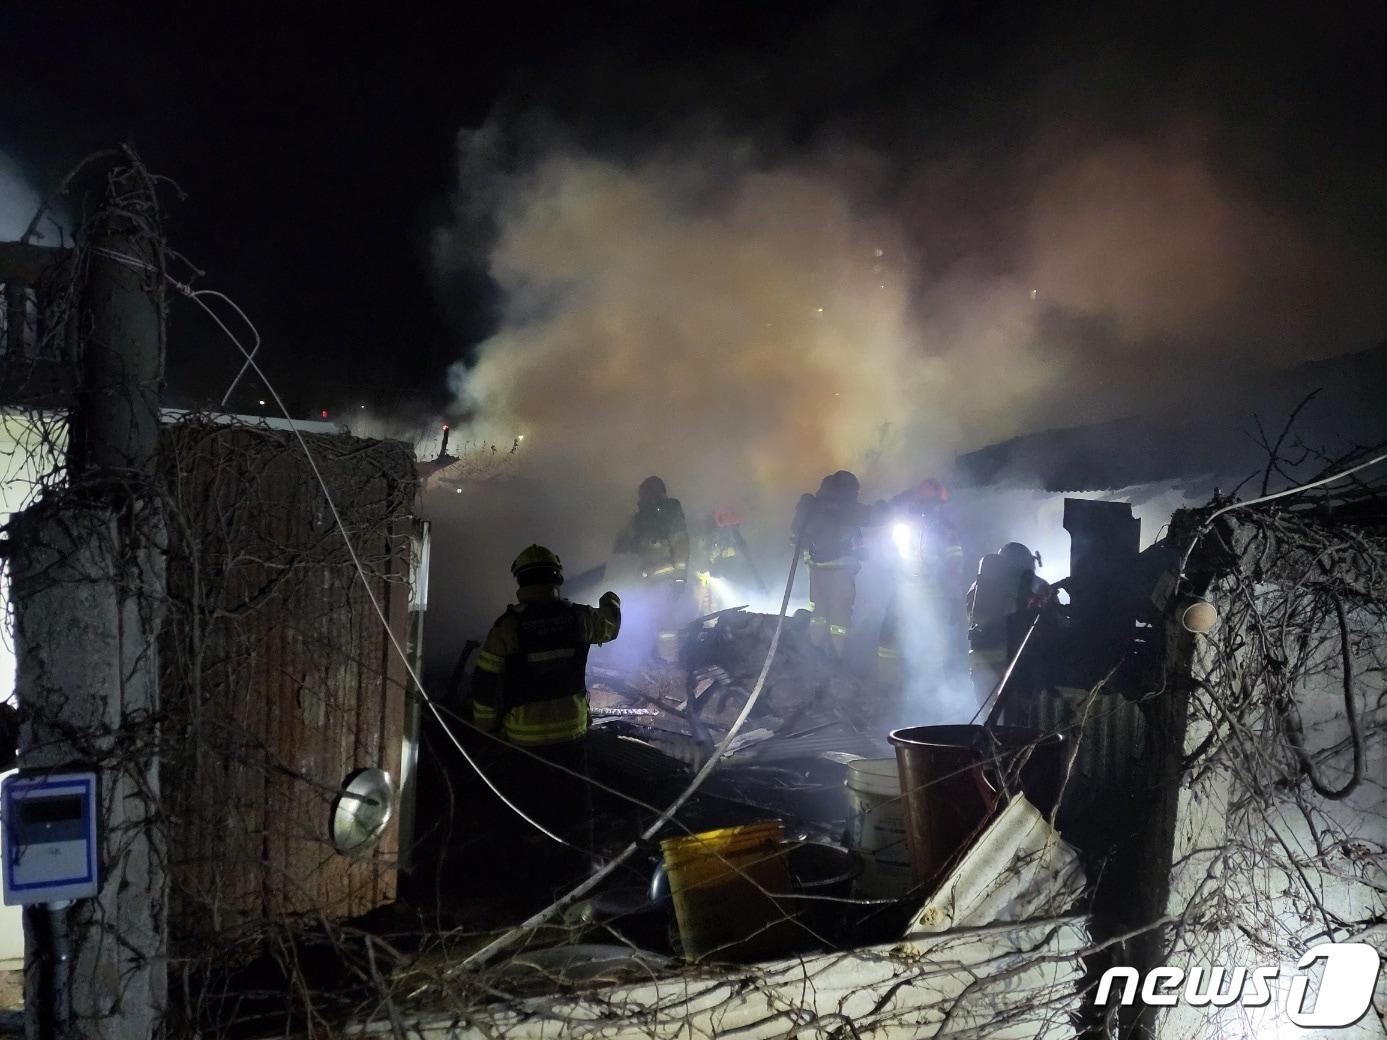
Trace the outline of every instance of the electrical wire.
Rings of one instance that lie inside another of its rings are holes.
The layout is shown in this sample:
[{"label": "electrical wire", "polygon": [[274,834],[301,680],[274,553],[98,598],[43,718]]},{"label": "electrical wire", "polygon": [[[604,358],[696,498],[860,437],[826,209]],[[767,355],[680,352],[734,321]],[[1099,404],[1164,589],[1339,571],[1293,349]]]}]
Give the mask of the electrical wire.
[{"label": "electrical wire", "polygon": [[234,310],[255,337],[255,344],[246,356],[241,368],[231,382],[221,400],[220,406],[224,408],[245,373],[253,364],[262,344],[262,340],[258,330],[241,308],[229,297],[219,291],[211,290],[197,290],[195,295],[215,297],[221,300]]},{"label": "electrical wire", "polygon": [[1347,469],[1302,485],[1298,485],[1281,491],[1246,501],[1232,503],[1218,509],[1209,515],[1201,526],[1198,534],[1188,546],[1182,559],[1179,575],[1183,579],[1189,559],[1200,537],[1212,529],[1213,522],[1221,516],[1233,510],[1251,507],[1305,492],[1341,480],[1362,470],[1387,461],[1387,454],[1382,454]]},{"label": "electrical wire", "polygon": [[[730,730],[685,789],[634,842],[574,889],[463,961],[463,968],[480,967],[538,925],[584,896],[619,868],[669,822],[712,773],[752,712],[762,693],[782,635],[802,547],[802,531],[797,537],[776,625],[757,681]],[[357,574],[391,644],[401,660],[417,692],[464,759],[496,796],[523,820],[559,844],[574,847],[528,816],[499,790],[461,744],[425,690],[408,657],[392,631],[356,553],[328,487],[303,436],[274,387],[242,343],[201,296],[220,298],[230,304],[256,336],[258,350],[261,337],[249,317],[224,294],[211,290],[196,290],[164,273],[167,282],[206,312],[245,358],[244,370],[252,370],[265,386],[295,436],[324,495]],[[138,269],[153,270],[139,259],[99,249],[99,254]]]},{"label": "electrical wire", "polygon": [[[261,338],[253,323],[241,308],[223,294],[213,290],[198,290],[165,274],[167,281],[179,292],[201,307],[225,334],[245,359],[242,371],[249,369],[262,381],[293,433],[324,495],[335,524],[341,533],[351,561],[373,609],[420,697],[433,715],[453,745],[491,791],[509,808],[528,824],[557,843],[569,847],[573,846],[525,813],[500,790],[465,748],[428,695],[408,656],[392,630],[349,537],[333,497],[303,436],[277,391],[257,364],[252,351],[248,351],[218,314],[201,298],[205,295],[226,301],[254,333],[258,351]],[[97,254],[140,270],[153,271],[151,267],[138,259],[103,249],[96,249]]]},{"label": "electrical wire", "polygon": [[[231,337],[246,359],[246,364],[263,382],[275,403],[288,422],[322,490],[335,524],[341,533],[352,562],[373,609],[420,696],[452,743],[470,766],[497,797],[523,820],[554,841],[567,847],[572,845],[528,815],[499,789],[475,761],[443,718],[439,710],[427,693],[408,656],[396,637],[372,588],[349,537],[331,493],[301,433],[276,390],[241,343]],[[193,291],[188,295],[215,319],[215,313]],[[216,319],[219,325],[231,335],[220,319]]]}]

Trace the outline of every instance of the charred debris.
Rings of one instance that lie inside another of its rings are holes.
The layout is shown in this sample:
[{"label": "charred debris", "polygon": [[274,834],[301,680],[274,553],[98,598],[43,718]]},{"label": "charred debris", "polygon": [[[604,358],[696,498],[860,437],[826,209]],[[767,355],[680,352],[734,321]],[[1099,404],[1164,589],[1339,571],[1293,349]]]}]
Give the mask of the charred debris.
[{"label": "charred debris", "polygon": [[[507,980],[480,1020],[528,1034],[545,1022],[594,1027],[603,1006],[626,1022],[703,1014],[769,1037],[788,1023],[827,1025],[857,991],[871,997],[850,1018],[859,1035],[1159,1035],[1190,1008],[1157,1019],[1155,1006],[1098,1007],[1094,990],[1105,971],[1205,960],[1249,928],[1280,935],[1293,956],[1325,934],[1344,941],[1370,933],[1381,911],[1371,876],[1379,871],[1385,836],[1335,807],[1347,795],[1380,820],[1381,794],[1366,786],[1364,762],[1382,761],[1383,719],[1361,677],[1378,672],[1384,612],[1380,573],[1387,560],[1381,483],[1334,482],[1326,492],[1215,501],[1174,515],[1164,537],[1142,551],[1139,524],[1126,503],[1066,499],[1063,523],[1071,538],[1070,573],[991,725],[909,728],[894,690],[829,661],[810,643],[807,617],[787,618],[758,703],[714,771],[655,843],[549,925],[506,929],[532,907],[492,919],[516,944],[480,974],[459,971],[496,933],[442,951],[428,945],[402,974],[454,1036],[486,1026],[458,1027],[458,999],[474,1009],[476,978]],[[628,670],[590,669],[599,856],[614,853],[682,791],[724,738],[751,696],[780,619],[735,608],[700,618],[682,629],[678,662]],[[503,899],[508,865],[486,861],[485,793],[456,769],[437,787],[454,799],[451,831],[442,815],[404,892],[431,890],[444,917],[470,911],[444,894],[477,887]],[[722,923],[709,947],[691,908],[668,899],[680,845],[689,835],[753,830],[774,822],[769,854],[743,861],[730,845],[716,854],[731,873],[713,877]],[[1289,857],[1275,853],[1277,803],[1294,804],[1357,851]],[[1210,917],[1204,861],[1210,832],[1225,910]],[[886,803],[901,808],[894,851],[869,820]],[[691,977],[719,995],[721,1012],[684,1007]],[[1267,622],[1257,610],[1282,611],[1284,650],[1274,651],[1257,634]],[[1324,879],[1353,876],[1353,894],[1325,907]],[[878,802],[862,775],[884,760],[894,765]],[[1324,463],[1323,476],[1374,460],[1362,450]],[[466,709],[466,660],[449,694],[454,711]],[[963,938],[983,944],[966,957],[949,949]],[[1287,915],[1327,925],[1296,933]],[[973,979],[954,990],[939,977]]]},{"label": "charred debris", "polygon": [[[789,880],[779,915],[799,923],[748,952],[733,941],[713,962],[867,947],[898,940],[930,917],[979,926],[1019,918],[990,915],[1005,904],[1061,914],[1104,906],[1085,876],[1107,885],[1117,906],[1151,863],[1134,856],[1123,875],[1113,870],[1119,851],[1157,823],[1145,809],[1162,768],[1153,762],[1147,731],[1165,723],[1147,716],[1168,669],[1167,610],[1157,587],[1170,575],[1171,551],[1164,545],[1141,552],[1139,524],[1126,504],[1073,499],[1066,502],[1065,523],[1073,542],[1070,580],[1029,648],[984,749],[981,724],[934,727],[928,736],[957,746],[912,759],[912,781],[899,780],[895,763],[912,755],[899,738],[912,732],[899,690],[831,659],[811,642],[808,616],[787,617],[760,698],[712,773],[659,838],[777,823]],[[600,856],[613,854],[682,792],[724,739],[751,696],[781,619],[733,607],[699,618],[681,630],[678,661],[629,669],[589,666],[593,729],[588,741]],[[507,881],[521,865],[488,856],[490,828],[501,825],[506,809],[447,750],[447,736],[425,723],[417,861],[401,891],[423,903],[436,900],[445,924],[476,926],[477,901],[459,895],[482,892],[488,921],[499,926],[537,908],[506,905]],[[623,946],[677,959],[689,952],[668,898],[667,854],[653,841],[603,888],[567,910],[564,929],[534,930],[521,947],[566,942]],[[1063,868],[1033,879],[1034,892],[1012,892],[973,915],[942,916],[938,904],[969,849],[990,848],[963,885],[1006,889],[1000,881],[1027,840],[1067,851]],[[450,717],[465,718],[475,646],[466,648],[445,701]],[[893,836],[863,842],[862,813],[878,803],[896,810]],[[861,796],[863,766],[888,763],[882,797]],[[1025,804],[1032,817],[1019,831],[1015,812],[994,836],[995,849],[981,842],[1011,804]],[[1127,926],[1130,913],[1091,928],[1095,936]],[[952,827],[925,822],[931,812],[952,814]],[[488,749],[482,741],[473,750],[483,762]],[[917,786],[915,806],[905,790]]]}]

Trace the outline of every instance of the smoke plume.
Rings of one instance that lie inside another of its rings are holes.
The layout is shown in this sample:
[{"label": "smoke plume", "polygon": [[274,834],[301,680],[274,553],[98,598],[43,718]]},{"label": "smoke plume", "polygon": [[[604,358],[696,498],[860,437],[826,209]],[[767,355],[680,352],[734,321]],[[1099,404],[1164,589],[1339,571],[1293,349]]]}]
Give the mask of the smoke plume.
[{"label": "smoke plume", "polygon": [[[469,437],[506,444],[525,436],[526,502],[473,503],[468,526],[503,554],[547,533],[585,562],[602,559],[642,477],[658,472],[694,518],[725,502],[742,509],[753,544],[779,561],[794,497],[840,467],[859,473],[866,497],[889,494],[946,468],[956,453],[1031,430],[1148,410],[1236,380],[1243,371],[1367,346],[1387,327],[1387,276],[1381,264],[1236,179],[1218,154],[1215,124],[1184,118],[1140,136],[1097,135],[997,158],[963,148],[946,161],[913,163],[841,140],[768,155],[735,136],[710,132],[609,152],[539,135],[506,150],[506,128],[493,125],[460,137],[460,180],[454,221],[436,230],[432,259],[445,298],[453,275],[483,263],[501,298],[499,328],[450,374]],[[544,519],[519,532],[518,516]]]},{"label": "smoke plume", "polygon": [[[1156,140],[1106,142],[1049,162],[1028,160],[1026,204],[1002,221],[990,207],[1016,197],[971,200],[967,171],[917,170],[894,186],[860,172],[886,160],[848,162],[840,152],[764,163],[746,145],[719,139],[619,160],[569,148],[543,153],[520,172],[482,178],[496,227],[488,268],[504,300],[500,328],[453,377],[466,412],[494,439],[525,432],[534,451],[597,485],[631,483],[659,469],[699,496],[785,494],[838,467],[878,469],[884,481],[910,480],[945,464],[956,451],[1020,432],[1040,422],[1098,418],[1140,407],[1208,369],[1297,359],[1364,345],[1386,325],[1380,268],[1346,262],[1342,245],[1318,240],[1290,218],[1218,178],[1199,138],[1187,132]],[[435,240],[441,270],[474,244],[474,222],[464,220]],[[953,225],[971,220],[994,231],[987,241],[968,240]],[[934,220],[941,242],[969,246],[954,256],[933,256]],[[477,179],[479,159],[467,153],[462,167]]]}]

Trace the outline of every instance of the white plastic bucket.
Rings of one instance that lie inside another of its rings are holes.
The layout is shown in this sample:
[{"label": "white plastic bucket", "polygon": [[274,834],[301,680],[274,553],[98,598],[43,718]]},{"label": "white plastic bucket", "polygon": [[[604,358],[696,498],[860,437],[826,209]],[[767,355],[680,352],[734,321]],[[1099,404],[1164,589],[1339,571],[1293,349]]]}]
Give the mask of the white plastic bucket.
[{"label": "white plastic bucket", "polygon": [[912,885],[912,866],[906,838],[905,804],[900,791],[897,761],[892,759],[859,759],[849,764],[846,783],[850,804],[847,831],[847,844],[861,855],[865,868],[855,884],[855,891],[859,898],[891,899],[905,895]]}]

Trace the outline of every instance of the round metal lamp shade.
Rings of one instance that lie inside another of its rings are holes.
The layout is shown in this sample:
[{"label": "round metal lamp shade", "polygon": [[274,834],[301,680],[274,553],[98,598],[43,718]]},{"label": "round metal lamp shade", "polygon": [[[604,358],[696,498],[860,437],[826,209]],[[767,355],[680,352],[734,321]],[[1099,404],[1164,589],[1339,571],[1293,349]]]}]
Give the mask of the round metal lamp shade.
[{"label": "round metal lamp shade", "polygon": [[332,805],[330,835],[333,846],[339,853],[355,853],[367,850],[378,841],[388,824],[392,814],[395,794],[394,785],[388,773],[378,768],[365,768],[351,773],[344,781],[342,790],[335,798]]},{"label": "round metal lamp shade", "polygon": [[1218,623],[1218,612],[1214,605],[1205,599],[1195,599],[1184,606],[1181,615],[1182,626],[1188,631],[1195,634],[1208,634]]}]

